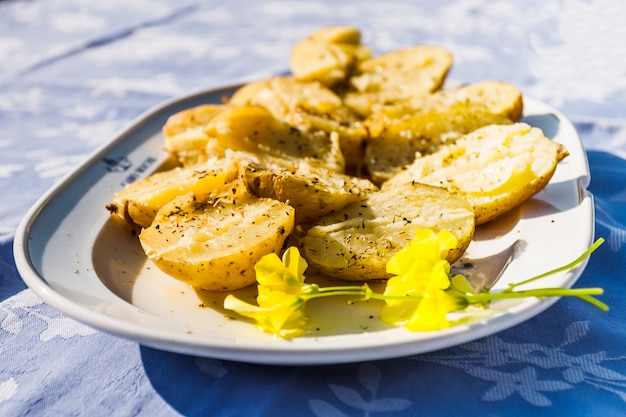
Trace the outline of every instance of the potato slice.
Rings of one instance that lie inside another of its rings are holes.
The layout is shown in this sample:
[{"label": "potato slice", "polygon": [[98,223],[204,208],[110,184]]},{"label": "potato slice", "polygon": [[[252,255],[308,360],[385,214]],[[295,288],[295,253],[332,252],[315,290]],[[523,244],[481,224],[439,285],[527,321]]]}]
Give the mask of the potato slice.
[{"label": "potato slice", "polygon": [[443,144],[450,143],[473,130],[492,124],[511,124],[521,117],[523,106],[522,93],[511,84],[497,81],[484,81],[451,90],[437,92],[418,98],[413,98],[403,103],[382,107],[365,122],[372,137],[366,148],[365,164],[373,181],[378,184],[390,178],[415,159],[416,154],[423,155],[433,153]]},{"label": "potato slice", "polygon": [[292,77],[284,76],[279,76],[263,80],[248,83],[237,90],[229,100],[230,105],[238,107],[250,105],[265,107],[276,118],[293,126],[304,127],[311,126],[306,117],[310,115],[316,115],[343,124],[344,128],[351,127],[355,129],[360,126],[353,126],[362,120],[342,103],[342,99],[333,91],[318,82],[298,80]]},{"label": "potato slice", "polygon": [[458,245],[446,257],[451,263],[458,259],[469,245],[474,231],[474,214],[471,207],[465,199],[442,188],[415,183],[404,183],[397,187],[370,193],[361,201],[348,205],[343,209],[320,218],[316,223],[302,234],[294,233],[303,255],[311,267],[324,274],[348,280],[358,280],[382,279],[390,277],[385,270],[387,261],[413,238],[416,229],[425,228],[437,231],[448,230],[458,238]]},{"label": "potato slice", "polygon": [[213,159],[193,167],[177,168],[155,173],[141,180],[136,181],[130,184],[113,196],[113,202],[106,207],[111,213],[120,216],[133,226],[148,227],[152,222],[156,214],[164,205],[178,196],[191,192],[197,195],[203,195],[223,189],[230,182],[237,178],[240,167],[236,161],[229,159]]},{"label": "potato slice", "polygon": [[190,194],[178,197],[160,210],[151,226],[143,230],[139,236],[142,247],[150,260],[167,274],[196,288],[214,291],[233,291],[254,283],[256,279],[254,265],[263,256],[269,253],[279,253],[287,236],[291,233],[294,225],[294,208],[276,200],[255,198],[240,189],[233,195],[215,196],[201,202]]},{"label": "potato slice", "polygon": [[266,108],[255,106],[245,106],[228,110],[213,118],[206,127],[205,132],[209,138],[206,148],[207,154],[211,156],[222,157],[226,155],[228,151],[238,151],[256,154],[263,154],[284,160],[286,164],[296,167],[303,162],[318,167],[322,167],[340,172],[345,170],[345,161],[339,145],[339,139],[336,134],[322,131],[304,132],[276,119]]},{"label": "potato slice", "polygon": [[296,224],[313,220],[331,212],[341,209],[350,203],[358,201],[367,193],[378,189],[374,184],[367,180],[337,173],[333,171],[302,166],[295,172],[282,169],[267,169],[253,165],[249,165],[244,168],[244,180],[253,193],[260,197],[273,198],[287,203],[295,208]]},{"label": "potato slice", "polygon": [[375,114],[385,116],[389,124],[409,118],[416,113],[421,114],[444,111],[455,108],[459,109],[469,106],[473,108],[481,108],[485,111],[505,117],[514,122],[519,120],[523,111],[523,100],[521,91],[513,85],[506,82],[490,80],[486,80],[448,89],[441,89],[430,94],[408,97],[404,100],[388,103],[376,103],[373,109]]},{"label": "potato slice", "polygon": [[331,26],[316,31],[305,39],[297,43],[292,50],[290,57],[290,68],[292,73],[298,79],[314,81],[318,81],[327,86],[331,87],[346,80],[358,62],[371,56],[371,49],[361,44],[361,33],[358,28],[350,26]]},{"label": "potato slice", "polygon": [[339,136],[340,147],[347,165],[351,170],[356,171],[363,165],[364,151],[364,143],[368,136],[368,132],[364,126],[360,117],[347,107],[336,93],[318,82],[298,80],[292,77],[282,76],[250,83],[242,87],[233,94],[229,104],[240,107],[248,105],[252,105],[264,107],[277,119],[303,131],[309,132],[320,130],[327,132],[336,132]]},{"label": "potato slice", "polygon": [[453,142],[465,134],[482,127],[494,124],[512,124],[510,120],[504,116],[491,113],[479,106],[472,106],[468,105],[462,108],[453,108],[443,111],[435,111],[423,114],[417,113],[400,122],[389,124],[379,136],[369,140],[365,150],[365,164],[368,173],[373,182],[379,185],[392,177],[414,161],[416,156],[429,154],[438,150],[442,145]]},{"label": "potato slice", "polygon": [[206,104],[187,109],[174,114],[168,118],[162,129],[165,142],[164,149],[170,153],[184,166],[188,166],[198,163],[205,162],[208,158],[205,148],[209,139],[204,131],[208,122],[216,116],[229,108],[227,105],[215,104]]},{"label": "potato slice", "polygon": [[524,123],[518,123],[510,125],[494,125],[481,128],[461,138],[453,144],[445,146],[435,153],[418,158],[404,171],[392,178],[383,185],[383,189],[390,191],[403,187],[408,183],[418,182],[443,187],[466,198],[475,212],[477,225],[483,224],[521,204],[546,186],[555,172],[558,162],[567,156],[568,152],[563,145],[552,141],[544,136],[543,132]]},{"label": "potato slice", "polygon": [[453,57],[449,51],[439,47],[427,45],[418,45],[393,51],[359,62],[356,72],[349,80],[352,88],[343,98],[346,105],[365,118],[371,113],[377,104],[401,102],[411,98],[431,93],[439,89],[443,83],[452,65]]}]

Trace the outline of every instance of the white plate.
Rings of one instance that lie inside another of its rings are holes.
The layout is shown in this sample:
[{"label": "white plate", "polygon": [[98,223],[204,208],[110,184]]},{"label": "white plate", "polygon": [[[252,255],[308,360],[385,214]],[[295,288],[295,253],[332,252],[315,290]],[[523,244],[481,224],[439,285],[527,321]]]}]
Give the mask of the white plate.
[{"label": "white plate", "polygon": [[[312,301],[308,312],[316,318],[306,336],[290,340],[283,340],[260,332],[247,322],[233,319],[220,308],[221,297],[195,291],[164,274],[146,260],[135,236],[109,216],[105,207],[113,194],[129,182],[153,172],[165,160],[160,129],[168,116],[185,108],[209,102],[217,103],[234,88],[201,92],[168,102],[148,112],[45,194],[26,215],[17,232],[14,249],[17,266],[26,284],[46,302],[67,315],[103,331],[159,349],[194,355],[265,364],[326,364],[390,358],[427,352],[467,342],[511,327],[538,314],[554,303],[557,299],[528,299],[494,303],[482,319],[472,323],[434,332],[410,332],[405,329],[388,327],[378,320],[377,302],[351,304],[329,299]],[[532,199],[500,220],[478,230],[468,252],[474,258],[496,253],[518,238],[523,242],[518,253],[495,288],[500,288],[570,262],[592,244],[594,233],[593,199],[588,191],[589,173],[585,152],[573,126],[556,109],[528,97],[525,101],[525,121],[543,129],[547,136],[567,146],[571,155],[562,162],[548,187]],[[542,282],[544,286],[571,287],[585,268],[583,263],[573,271],[556,275]]]}]

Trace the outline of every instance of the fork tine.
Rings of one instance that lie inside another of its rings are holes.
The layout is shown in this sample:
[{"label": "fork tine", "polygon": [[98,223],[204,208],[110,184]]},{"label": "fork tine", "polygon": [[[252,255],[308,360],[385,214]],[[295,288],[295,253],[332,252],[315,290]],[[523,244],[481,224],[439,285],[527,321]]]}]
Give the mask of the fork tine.
[{"label": "fork tine", "polygon": [[514,257],[519,244],[519,240],[515,240],[511,245],[500,252],[483,258],[465,260],[461,260],[453,265],[451,272],[465,275],[474,289],[477,293],[492,287],[502,275]]}]

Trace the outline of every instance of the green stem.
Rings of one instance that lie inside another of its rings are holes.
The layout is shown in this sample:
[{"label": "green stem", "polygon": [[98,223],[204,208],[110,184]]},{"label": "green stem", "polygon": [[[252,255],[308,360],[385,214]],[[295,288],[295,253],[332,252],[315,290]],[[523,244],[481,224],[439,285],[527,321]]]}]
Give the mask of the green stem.
[{"label": "green stem", "polygon": [[[513,291],[516,287],[528,284],[554,274],[572,269],[588,257],[604,242],[604,238],[600,238],[580,256],[568,264],[519,283],[510,284],[507,289],[498,293],[484,292],[476,294],[463,293],[459,291],[469,304],[485,304],[491,301],[501,299],[513,299],[535,297],[552,297],[573,296],[587,302],[603,311],[608,311],[608,306],[595,298],[591,295],[600,295],[604,292],[602,288],[586,288],[580,289],[558,288],[542,288],[533,290]],[[315,290],[307,294],[303,294],[301,298],[305,302],[312,299],[335,296],[356,296],[349,303],[371,299],[386,300],[419,300],[424,297],[416,296],[400,295],[396,296],[377,293],[371,290],[367,285],[361,286],[347,286],[319,287],[314,284]]]},{"label": "green stem", "polygon": [[[558,288],[541,288],[541,289],[518,291],[515,292],[508,290],[497,293],[486,292],[477,294],[462,294],[469,304],[484,304],[491,301],[501,299],[512,299],[536,297],[560,297],[567,296],[576,297],[589,303],[603,311],[609,311],[607,305],[592,297],[592,295],[600,295],[604,293],[603,288],[586,288],[580,289]],[[301,296],[305,302],[312,299],[336,296],[356,296],[354,300],[349,301],[349,303],[370,299],[387,300],[404,300],[408,301],[412,300],[416,301],[423,298],[419,296],[399,295],[387,295],[374,292],[367,287],[353,286],[337,286],[331,287],[319,288],[318,292]]]},{"label": "green stem", "polygon": [[573,261],[568,264],[563,266],[539,275],[524,281],[517,283],[510,284],[508,288],[503,292],[512,292],[514,288],[542,279],[546,277],[554,274],[572,269],[576,266],[581,262],[587,258],[604,242],[604,238],[600,238],[580,256]]},{"label": "green stem", "polygon": [[605,312],[609,310],[609,306],[604,303],[592,297],[583,295],[584,296],[578,296],[580,299],[587,302],[601,310]]},{"label": "green stem", "polygon": [[408,301],[413,300],[417,301],[424,298],[420,296],[398,295],[387,295],[374,292],[368,286],[337,286],[335,287],[329,287],[319,288],[317,292],[312,293],[300,296],[305,302],[312,299],[335,296],[356,296],[356,298],[347,302],[351,304],[360,301],[364,301],[369,299],[386,300],[404,300]]},{"label": "green stem", "polygon": [[600,295],[604,293],[603,288],[588,288],[578,289],[556,288],[541,288],[543,289],[530,290],[513,292],[509,291],[505,291],[498,293],[484,293],[465,295],[470,304],[483,304],[493,300],[502,299],[509,299],[535,297],[552,297],[573,296],[588,302],[603,311],[608,311],[608,306],[592,297],[590,295]]},{"label": "green stem", "polygon": [[319,287],[319,292],[321,293],[325,292],[346,291],[358,291],[365,292],[366,290],[361,286],[357,286],[351,285],[353,286],[345,286],[323,287]]},{"label": "green stem", "polygon": [[336,287],[320,288],[319,292],[303,295],[300,297],[306,301],[317,298],[320,298],[343,295],[356,296],[360,299],[367,296],[367,291],[363,288],[355,286],[350,286],[346,287]]}]

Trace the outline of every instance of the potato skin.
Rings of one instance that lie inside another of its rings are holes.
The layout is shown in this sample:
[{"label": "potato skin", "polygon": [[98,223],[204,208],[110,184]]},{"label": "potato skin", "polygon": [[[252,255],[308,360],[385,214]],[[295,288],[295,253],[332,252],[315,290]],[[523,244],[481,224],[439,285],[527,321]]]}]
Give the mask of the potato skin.
[{"label": "potato skin", "polygon": [[385,268],[387,261],[414,237],[414,231],[419,228],[427,228],[435,231],[448,230],[457,237],[458,245],[448,253],[447,260],[452,263],[459,258],[469,245],[474,231],[474,214],[470,205],[463,198],[444,189],[417,183],[405,183],[395,188],[370,193],[361,201],[348,205],[343,209],[320,218],[315,224],[301,234],[296,233],[297,243],[310,266],[323,274],[347,280],[361,281],[375,279],[384,279],[390,277]]},{"label": "potato skin", "polygon": [[143,230],[139,236],[143,249],[150,260],[158,267],[169,275],[196,288],[213,291],[233,291],[253,284],[256,280],[254,266],[259,259],[268,253],[279,253],[285,240],[294,228],[294,209],[285,203],[270,199],[259,199],[245,195],[231,199],[220,197],[197,202],[192,195],[185,195],[174,200],[160,210],[151,226]]}]

